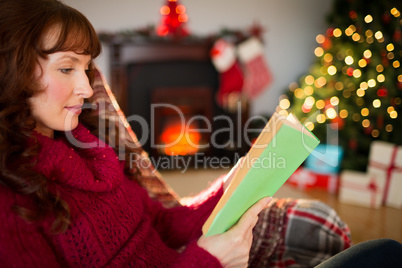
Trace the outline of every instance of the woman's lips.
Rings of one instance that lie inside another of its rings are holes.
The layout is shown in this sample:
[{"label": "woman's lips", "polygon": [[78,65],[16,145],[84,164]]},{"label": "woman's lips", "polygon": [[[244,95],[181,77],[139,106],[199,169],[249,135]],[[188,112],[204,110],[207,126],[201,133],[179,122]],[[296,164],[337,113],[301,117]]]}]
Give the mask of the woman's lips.
[{"label": "woman's lips", "polygon": [[71,106],[65,108],[68,110],[76,114],[80,114],[82,111],[82,105],[74,105],[76,106]]}]

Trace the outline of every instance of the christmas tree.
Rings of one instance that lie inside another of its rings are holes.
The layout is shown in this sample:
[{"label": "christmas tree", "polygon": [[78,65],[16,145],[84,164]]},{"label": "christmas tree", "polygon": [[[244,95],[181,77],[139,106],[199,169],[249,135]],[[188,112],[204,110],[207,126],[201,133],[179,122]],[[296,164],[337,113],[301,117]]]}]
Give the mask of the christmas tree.
[{"label": "christmas tree", "polygon": [[[280,103],[277,110],[281,113],[286,114],[292,112],[324,143],[338,143],[344,150],[342,169],[366,170],[370,145],[373,140],[382,140],[401,145],[402,141],[402,75],[400,70],[401,54],[401,27],[400,4],[396,7],[397,1],[351,0],[335,0],[332,13],[328,17],[329,26],[325,34],[319,34],[316,38],[318,45],[314,51],[316,58],[308,73],[302,76],[299,81],[291,84],[286,95],[281,96]],[[335,136],[328,133],[336,133]]]},{"label": "christmas tree", "polygon": [[157,28],[157,34],[160,36],[167,36],[180,37],[187,36],[189,33],[185,26],[186,22],[188,21],[188,17],[186,13],[186,9],[185,6],[178,3],[178,0],[167,0],[165,5],[162,6],[160,10],[161,16],[161,20],[160,24]]}]

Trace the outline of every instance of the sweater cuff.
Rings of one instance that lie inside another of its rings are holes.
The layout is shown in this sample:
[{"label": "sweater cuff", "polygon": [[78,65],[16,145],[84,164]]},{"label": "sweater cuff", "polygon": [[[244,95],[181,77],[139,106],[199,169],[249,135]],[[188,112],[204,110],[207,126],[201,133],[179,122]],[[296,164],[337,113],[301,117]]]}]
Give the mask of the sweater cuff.
[{"label": "sweater cuff", "polygon": [[197,241],[192,241],[186,248],[180,255],[180,256],[176,263],[173,267],[203,267],[220,268],[223,266],[218,259],[207,251],[197,245]]}]

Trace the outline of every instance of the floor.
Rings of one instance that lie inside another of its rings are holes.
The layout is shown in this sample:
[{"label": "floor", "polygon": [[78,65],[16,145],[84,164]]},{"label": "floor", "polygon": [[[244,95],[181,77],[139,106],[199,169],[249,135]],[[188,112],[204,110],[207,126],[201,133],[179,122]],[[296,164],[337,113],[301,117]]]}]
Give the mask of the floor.
[{"label": "floor", "polygon": [[[322,190],[310,190],[306,191],[300,190],[285,183],[274,196],[278,197],[307,198],[318,199],[334,208],[340,216],[349,226],[352,236],[352,241],[355,243],[378,238],[392,238],[402,243],[402,210],[388,207],[382,207],[379,209],[373,209],[351,205],[340,203],[335,195],[326,192]],[[229,170],[219,169],[196,169],[198,170],[174,171],[160,171],[165,180],[174,190],[180,197],[184,197],[193,195],[206,188],[208,184],[221,175],[225,174]]]}]

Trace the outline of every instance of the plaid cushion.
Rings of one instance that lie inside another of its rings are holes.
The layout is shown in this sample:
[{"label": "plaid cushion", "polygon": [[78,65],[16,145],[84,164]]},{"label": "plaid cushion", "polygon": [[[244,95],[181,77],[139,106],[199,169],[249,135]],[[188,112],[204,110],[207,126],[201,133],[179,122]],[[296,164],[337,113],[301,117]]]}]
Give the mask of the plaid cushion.
[{"label": "plaid cushion", "polygon": [[321,202],[313,200],[297,199],[274,199],[267,208],[260,214],[258,223],[253,231],[254,239],[252,249],[250,253],[249,267],[313,267],[332,256],[351,246],[350,231],[348,227],[339,217],[333,209]]}]

